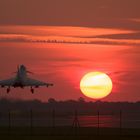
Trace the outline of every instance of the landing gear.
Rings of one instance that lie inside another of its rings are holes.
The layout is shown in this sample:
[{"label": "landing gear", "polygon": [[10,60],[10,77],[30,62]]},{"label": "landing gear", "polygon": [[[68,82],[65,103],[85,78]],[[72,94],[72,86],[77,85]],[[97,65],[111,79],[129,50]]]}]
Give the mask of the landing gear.
[{"label": "landing gear", "polygon": [[7,90],[7,95],[10,91],[10,87],[8,87]]},{"label": "landing gear", "polygon": [[33,95],[34,91],[34,90],[31,86],[31,92]]}]

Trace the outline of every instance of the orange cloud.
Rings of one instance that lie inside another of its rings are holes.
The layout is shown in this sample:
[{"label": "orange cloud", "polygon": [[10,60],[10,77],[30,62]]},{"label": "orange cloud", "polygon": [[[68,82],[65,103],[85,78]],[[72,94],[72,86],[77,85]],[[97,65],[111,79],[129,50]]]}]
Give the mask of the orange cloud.
[{"label": "orange cloud", "polygon": [[64,27],[54,26],[55,27],[51,26],[0,26],[0,33],[1,31],[0,37],[0,41],[8,41],[27,42],[35,42],[62,43],[79,43],[98,44],[129,44],[138,45],[140,44],[140,40],[138,39],[132,39],[130,38],[128,39],[106,38],[100,36],[110,35],[111,36],[119,34],[129,34],[136,33],[136,31],[127,30],[115,29],[96,28],[76,27],[70,27],[62,26]]}]

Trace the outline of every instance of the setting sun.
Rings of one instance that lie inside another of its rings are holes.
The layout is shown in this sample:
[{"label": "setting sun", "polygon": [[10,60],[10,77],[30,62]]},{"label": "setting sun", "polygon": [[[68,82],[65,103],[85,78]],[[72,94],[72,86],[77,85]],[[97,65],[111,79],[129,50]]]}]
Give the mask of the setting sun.
[{"label": "setting sun", "polygon": [[81,80],[80,84],[80,88],[83,94],[88,97],[95,99],[100,99],[105,97],[111,93],[112,89],[112,82],[109,76],[104,73],[100,72],[89,72],[91,73],[87,73]]}]

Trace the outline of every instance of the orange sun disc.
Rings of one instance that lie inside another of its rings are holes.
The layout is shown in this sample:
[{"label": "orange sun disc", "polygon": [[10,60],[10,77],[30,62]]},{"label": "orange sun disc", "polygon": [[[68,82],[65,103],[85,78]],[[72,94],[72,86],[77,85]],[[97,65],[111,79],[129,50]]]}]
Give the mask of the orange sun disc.
[{"label": "orange sun disc", "polygon": [[89,73],[88,73],[81,79],[80,84],[80,88],[83,94],[88,97],[95,99],[100,99],[105,97],[111,93],[113,85],[112,86],[112,81],[110,77],[106,74],[102,72],[91,72]]}]

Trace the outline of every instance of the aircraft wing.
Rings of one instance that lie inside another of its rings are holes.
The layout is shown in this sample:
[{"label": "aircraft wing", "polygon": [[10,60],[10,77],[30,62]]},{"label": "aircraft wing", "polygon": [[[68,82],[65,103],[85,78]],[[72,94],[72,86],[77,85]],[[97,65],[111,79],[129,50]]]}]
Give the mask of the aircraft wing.
[{"label": "aircraft wing", "polygon": [[0,82],[0,86],[4,87],[5,86],[13,86],[13,85],[15,82],[15,78],[10,78],[12,79],[1,80]]},{"label": "aircraft wing", "polygon": [[50,86],[53,86],[53,84],[49,83],[47,83],[37,80],[29,78],[28,77],[24,83],[25,86],[48,86],[46,87]]}]

